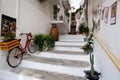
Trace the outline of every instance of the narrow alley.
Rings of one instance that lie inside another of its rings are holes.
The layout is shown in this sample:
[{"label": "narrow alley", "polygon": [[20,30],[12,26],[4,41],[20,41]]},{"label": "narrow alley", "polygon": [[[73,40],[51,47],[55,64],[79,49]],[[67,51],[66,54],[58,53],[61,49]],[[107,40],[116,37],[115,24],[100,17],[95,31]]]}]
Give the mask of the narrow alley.
[{"label": "narrow alley", "polygon": [[119,25],[120,17],[118,17],[120,14],[120,0],[0,0],[0,13],[1,17],[0,24],[0,64],[0,80],[119,80],[120,78],[120,57],[119,59],[120,53],[119,54],[120,47],[119,43],[120,39],[119,37],[120,30]]}]

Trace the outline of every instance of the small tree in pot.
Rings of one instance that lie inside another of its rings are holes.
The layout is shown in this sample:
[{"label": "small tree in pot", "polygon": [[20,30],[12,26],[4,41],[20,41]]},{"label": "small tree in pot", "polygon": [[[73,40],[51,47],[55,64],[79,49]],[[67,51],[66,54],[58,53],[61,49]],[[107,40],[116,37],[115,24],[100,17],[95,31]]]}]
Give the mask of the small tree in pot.
[{"label": "small tree in pot", "polygon": [[90,80],[99,80],[99,75],[102,74],[94,70],[94,56],[91,52],[90,55],[89,53],[90,57],[91,69],[83,72],[86,74],[85,77]]},{"label": "small tree in pot", "polygon": [[94,54],[92,53],[93,51],[93,34],[90,34],[89,39],[88,37],[89,50],[88,52],[90,57],[90,61],[91,69],[83,72],[86,74],[86,78],[90,80],[99,80],[99,75],[102,74],[94,70]]},{"label": "small tree in pot", "polygon": [[92,48],[93,44],[93,34],[89,34],[89,35],[86,39],[86,41],[88,41],[86,45],[81,48],[85,50],[83,51],[88,54],[90,54],[88,53],[93,51],[93,46]]}]

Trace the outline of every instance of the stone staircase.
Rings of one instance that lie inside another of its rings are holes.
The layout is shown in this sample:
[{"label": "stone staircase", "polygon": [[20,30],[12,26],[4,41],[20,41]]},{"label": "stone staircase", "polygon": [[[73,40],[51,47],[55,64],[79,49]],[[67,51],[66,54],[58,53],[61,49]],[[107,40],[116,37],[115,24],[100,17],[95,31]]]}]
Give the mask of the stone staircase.
[{"label": "stone staircase", "polygon": [[[13,69],[11,68],[10,68],[5,71],[9,71],[9,73],[5,73],[7,74],[12,73],[6,77],[4,77],[0,76],[0,80],[2,77],[2,80],[8,80],[7,78],[13,76],[11,75],[16,75],[12,77],[14,78],[8,79],[11,80],[87,80],[83,77],[85,76],[83,72],[84,70],[89,69],[90,65],[89,64],[89,55],[83,53],[85,52],[81,49],[82,46],[86,44],[86,42],[84,42],[84,36],[80,35],[60,35],[59,40],[60,41],[55,42],[55,46],[54,50],[50,51],[41,52],[37,52],[31,56],[25,57],[22,63],[19,67]],[[2,73],[5,74],[4,72]],[[21,76],[23,77],[20,77]]]},{"label": "stone staircase", "polygon": [[80,35],[60,35],[59,40],[60,41],[55,42],[55,46],[54,50],[58,50],[67,51],[82,52],[84,52],[83,49],[80,48],[86,44],[86,42],[84,42],[84,36]]}]

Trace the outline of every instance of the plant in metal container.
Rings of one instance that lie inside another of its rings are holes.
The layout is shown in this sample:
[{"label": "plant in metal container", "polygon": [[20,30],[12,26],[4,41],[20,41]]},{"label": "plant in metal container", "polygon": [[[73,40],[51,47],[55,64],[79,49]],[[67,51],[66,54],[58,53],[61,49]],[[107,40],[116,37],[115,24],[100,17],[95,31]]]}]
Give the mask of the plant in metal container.
[{"label": "plant in metal container", "polygon": [[91,69],[89,70],[83,72],[87,75],[85,77],[90,80],[99,80],[99,75],[102,74],[94,70],[94,60],[93,47],[93,34],[91,33],[88,38],[87,41],[88,41],[87,46],[87,53],[88,53],[90,57],[90,61]]},{"label": "plant in metal container", "polygon": [[101,73],[99,73],[99,72],[94,70],[94,54],[93,53],[89,53],[90,57],[90,61],[91,69],[90,70],[86,70],[86,72],[84,69],[84,73],[86,74],[85,77],[90,80],[99,80],[99,77]]}]

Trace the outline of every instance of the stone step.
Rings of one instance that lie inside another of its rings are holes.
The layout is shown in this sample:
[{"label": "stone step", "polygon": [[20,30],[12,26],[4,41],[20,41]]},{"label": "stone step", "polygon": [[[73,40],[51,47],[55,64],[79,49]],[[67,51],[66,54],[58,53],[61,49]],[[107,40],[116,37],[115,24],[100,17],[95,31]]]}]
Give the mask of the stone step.
[{"label": "stone step", "polygon": [[72,38],[73,39],[69,38],[59,38],[59,41],[63,41],[66,42],[64,41],[69,42],[84,42],[84,39],[79,39],[81,38],[76,39]]},{"label": "stone step", "polygon": [[89,55],[85,54],[86,55],[81,55],[67,54],[65,53],[63,54],[51,52],[37,52],[34,54],[32,55],[34,56],[46,58],[60,59],[67,60],[80,61],[88,61],[89,63]]},{"label": "stone step", "polygon": [[51,64],[43,63],[34,62],[26,60],[23,60],[21,65],[19,66],[22,67],[31,69],[44,71],[57,73],[62,74],[69,75],[73,76],[84,77],[85,75],[83,71],[86,70],[90,69],[89,68],[89,67],[84,68],[76,67],[65,66],[59,65],[55,65]]},{"label": "stone step", "polygon": [[83,77],[77,76],[75,76],[64,74],[57,73],[53,72],[49,72],[40,70],[31,69],[29,68],[19,67],[15,69],[11,69],[11,71],[17,74],[21,74],[26,76],[30,76],[36,78],[40,80],[87,80]]},{"label": "stone step", "polygon": [[65,51],[66,51],[79,52],[84,52],[84,50],[79,47],[72,46],[74,47],[70,46],[56,46],[52,49],[54,50]]},{"label": "stone step", "polygon": [[59,37],[59,41],[69,41],[67,42],[71,41],[75,41],[78,42],[76,41],[84,42],[84,40],[85,36],[79,35],[60,35]]},{"label": "stone step", "polygon": [[[9,69],[9,71],[5,69],[3,70],[4,69],[0,69],[0,80],[43,80],[41,79],[34,78],[30,76],[26,76],[21,74],[17,74],[13,71],[11,71]],[[18,72],[20,71],[16,70],[17,68],[18,69],[17,67],[16,69],[15,68],[11,70],[15,70],[16,72],[18,71]]]},{"label": "stone step", "polygon": [[62,59],[48,58],[40,57],[34,56],[32,56],[28,58],[25,58],[25,60],[36,62],[41,63],[46,63],[56,65],[68,66],[73,67],[79,67],[84,68],[89,66],[89,63],[86,61],[78,61],[68,60]]},{"label": "stone step", "polygon": [[88,43],[86,42],[81,42],[83,43],[79,42],[68,42],[56,41],[55,44],[55,46],[59,46],[68,47],[81,47],[85,45],[86,44]]},{"label": "stone step", "polygon": [[59,38],[85,38],[87,36],[79,35],[70,35],[66,34],[66,36],[64,33],[63,35],[59,35]]},{"label": "stone step", "polygon": [[[73,76],[84,77],[84,75],[83,71],[89,69],[90,66],[87,66],[86,65],[87,62],[87,65],[89,65],[88,63],[89,61],[88,57],[90,56],[88,55],[77,55],[59,54],[55,53],[43,52],[39,52],[39,54],[37,54],[33,55],[38,57],[36,59],[36,57],[29,59],[23,60],[22,64],[20,66],[25,68],[34,69],[38,71],[40,71],[38,70],[50,72],[57,73],[67,75]],[[81,63],[79,62],[85,62],[85,65],[84,65]],[[84,67],[81,67],[82,66]]]},{"label": "stone step", "polygon": [[59,54],[63,54],[74,55],[89,55],[84,53],[85,52],[80,52],[70,51],[66,51],[56,50],[53,50],[49,51],[44,51],[46,52]]}]

